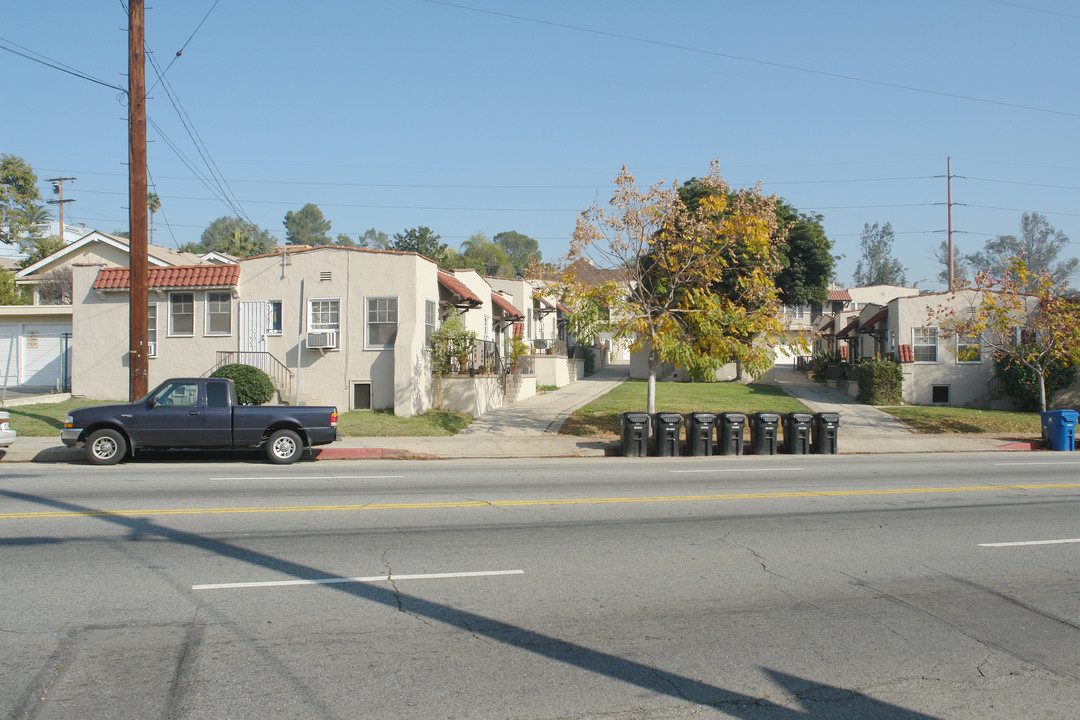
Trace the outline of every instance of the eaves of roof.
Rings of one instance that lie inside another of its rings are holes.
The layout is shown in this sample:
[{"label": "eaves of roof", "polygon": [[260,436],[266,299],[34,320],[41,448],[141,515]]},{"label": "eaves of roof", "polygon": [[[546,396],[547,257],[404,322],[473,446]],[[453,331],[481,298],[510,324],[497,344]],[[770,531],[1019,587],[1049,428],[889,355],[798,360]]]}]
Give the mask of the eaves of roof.
[{"label": "eaves of roof", "polygon": [[[238,265],[206,265],[204,266],[183,266],[148,269],[148,289],[225,288],[236,288],[241,270]],[[99,270],[91,289],[105,291],[126,291],[130,289],[130,272],[128,268],[106,267]]]},{"label": "eaves of roof", "polygon": [[503,310],[504,317],[522,321],[526,316],[512,304],[498,293],[491,293],[493,303]]},{"label": "eaves of roof", "polygon": [[465,302],[477,306],[483,305],[483,301],[462,282],[449,273],[442,271],[438,271],[438,283]]}]

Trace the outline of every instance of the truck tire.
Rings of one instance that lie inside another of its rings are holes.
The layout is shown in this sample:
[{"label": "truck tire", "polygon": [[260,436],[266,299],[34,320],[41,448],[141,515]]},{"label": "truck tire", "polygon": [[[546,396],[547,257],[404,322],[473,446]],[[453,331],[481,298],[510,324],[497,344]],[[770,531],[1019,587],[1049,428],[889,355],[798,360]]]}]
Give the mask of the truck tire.
[{"label": "truck tire", "polygon": [[118,431],[111,429],[102,429],[94,432],[90,435],[85,445],[85,454],[90,463],[96,465],[115,465],[127,454],[127,444],[123,435]]},{"label": "truck tire", "polygon": [[266,445],[267,456],[270,462],[277,464],[289,464],[298,460],[303,452],[304,445],[298,433],[288,429],[281,429],[272,433]]}]

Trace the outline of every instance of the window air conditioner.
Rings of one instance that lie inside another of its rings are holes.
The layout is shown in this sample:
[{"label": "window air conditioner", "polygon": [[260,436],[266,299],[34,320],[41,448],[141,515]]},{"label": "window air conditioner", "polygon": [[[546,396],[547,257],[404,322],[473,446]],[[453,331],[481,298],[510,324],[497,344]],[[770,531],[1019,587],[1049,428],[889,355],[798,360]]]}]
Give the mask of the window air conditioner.
[{"label": "window air conditioner", "polygon": [[308,349],[336,349],[338,346],[338,330],[323,330],[321,331],[308,332],[307,336],[306,345]]}]

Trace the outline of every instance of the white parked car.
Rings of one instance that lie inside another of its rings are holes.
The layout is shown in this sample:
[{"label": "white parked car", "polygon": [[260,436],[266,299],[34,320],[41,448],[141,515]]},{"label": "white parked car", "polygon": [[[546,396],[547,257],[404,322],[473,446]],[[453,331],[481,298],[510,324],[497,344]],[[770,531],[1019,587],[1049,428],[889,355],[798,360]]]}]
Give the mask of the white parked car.
[{"label": "white parked car", "polygon": [[9,414],[4,411],[0,411],[0,448],[9,446],[16,440],[16,431],[10,427]]}]

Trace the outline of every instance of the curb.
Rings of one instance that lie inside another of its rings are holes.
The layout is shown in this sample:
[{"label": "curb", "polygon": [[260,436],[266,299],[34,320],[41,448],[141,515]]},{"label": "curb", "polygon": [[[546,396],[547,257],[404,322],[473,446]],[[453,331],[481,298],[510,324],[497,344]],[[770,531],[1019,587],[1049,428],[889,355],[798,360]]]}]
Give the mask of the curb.
[{"label": "curb", "polygon": [[415,453],[410,451],[391,448],[316,448],[311,450],[311,458],[319,460],[379,459],[405,458],[410,459],[435,459],[439,456],[434,455]]}]

